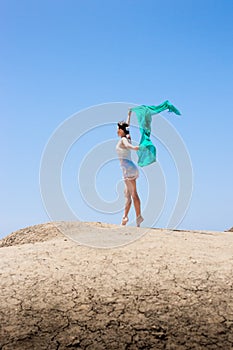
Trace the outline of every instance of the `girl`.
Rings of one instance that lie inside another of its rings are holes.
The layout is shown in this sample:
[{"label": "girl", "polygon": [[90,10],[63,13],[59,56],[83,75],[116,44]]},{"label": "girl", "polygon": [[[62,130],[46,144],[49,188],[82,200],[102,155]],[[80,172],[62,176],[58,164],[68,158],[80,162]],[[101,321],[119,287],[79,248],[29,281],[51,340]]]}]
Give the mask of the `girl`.
[{"label": "girl", "polygon": [[136,179],[138,178],[139,174],[138,170],[136,166],[131,159],[131,150],[138,150],[140,146],[132,146],[131,141],[130,135],[128,129],[130,122],[131,111],[129,109],[128,115],[127,122],[118,122],[118,129],[117,133],[120,138],[119,142],[117,144],[116,149],[120,162],[122,168],[125,185],[124,193],[125,195],[125,204],[124,215],[122,219],[122,225],[126,225],[128,221],[128,215],[131,205],[133,199],[134,206],[136,214],[136,223],[138,228],[144,219],[141,215],[140,200],[137,192],[136,183]]}]

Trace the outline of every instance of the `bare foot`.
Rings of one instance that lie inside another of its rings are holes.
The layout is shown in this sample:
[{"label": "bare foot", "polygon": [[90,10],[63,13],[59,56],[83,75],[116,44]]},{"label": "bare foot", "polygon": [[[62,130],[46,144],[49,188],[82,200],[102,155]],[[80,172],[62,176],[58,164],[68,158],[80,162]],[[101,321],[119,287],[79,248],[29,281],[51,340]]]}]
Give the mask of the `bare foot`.
[{"label": "bare foot", "polygon": [[129,217],[124,217],[123,216],[121,225],[125,226],[127,223],[129,219],[127,218]]},{"label": "bare foot", "polygon": [[144,219],[140,214],[136,219],[137,228],[138,227],[140,227],[140,225],[144,220]]}]

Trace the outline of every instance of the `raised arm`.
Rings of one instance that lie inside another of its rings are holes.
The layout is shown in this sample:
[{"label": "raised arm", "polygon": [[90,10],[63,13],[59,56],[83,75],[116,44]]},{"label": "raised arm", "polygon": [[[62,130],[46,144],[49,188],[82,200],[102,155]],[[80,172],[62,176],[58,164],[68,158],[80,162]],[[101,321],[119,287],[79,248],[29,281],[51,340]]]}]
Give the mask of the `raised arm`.
[{"label": "raised arm", "polygon": [[129,126],[130,124],[130,120],[131,114],[132,112],[130,108],[128,111],[128,114],[126,122]]}]

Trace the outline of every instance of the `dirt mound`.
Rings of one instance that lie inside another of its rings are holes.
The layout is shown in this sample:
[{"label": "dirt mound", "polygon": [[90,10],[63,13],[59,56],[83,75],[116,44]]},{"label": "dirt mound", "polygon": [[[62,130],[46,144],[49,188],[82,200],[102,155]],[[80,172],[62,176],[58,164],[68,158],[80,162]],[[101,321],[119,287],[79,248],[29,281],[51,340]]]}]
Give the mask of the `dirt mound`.
[{"label": "dirt mound", "polygon": [[59,230],[54,223],[48,223],[44,224],[40,224],[21,229],[14,232],[13,232],[6,237],[1,240],[0,241],[0,247],[6,247],[25,244],[38,242],[42,242],[58,237],[62,236],[62,234]]},{"label": "dirt mound", "polygon": [[[98,222],[83,222],[79,221],[67,222],[60,221],[62,222],[53,222],[31,226],[15,231],[10,234],[1,240],[0,241],[0,247],[6,247],[26,244],[31,243],[42,242],[50,240],[54,238],[67,236],[65,235],[73,229],[74,229],[76,234],[79,233],[84,236],[86,233],[91,231],[95,234],[97,228],[97,232],[102,229],[109,230],[111,231],[112,228],[119,228],[119,225],[110,224]],[[69,235],[70,238],[73,235]]]}]

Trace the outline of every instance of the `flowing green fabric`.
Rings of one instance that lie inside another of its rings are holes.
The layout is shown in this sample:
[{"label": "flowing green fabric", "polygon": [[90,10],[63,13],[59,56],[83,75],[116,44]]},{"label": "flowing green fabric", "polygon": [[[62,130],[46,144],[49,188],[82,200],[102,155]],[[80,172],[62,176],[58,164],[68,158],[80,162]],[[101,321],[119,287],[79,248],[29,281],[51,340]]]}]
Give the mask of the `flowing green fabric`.
[{"label": "flowing green fabric", "polygon": [[151,106],[141,105],[137,107],[131,108],[131,111],[135,112],[136,114],[139,125],[141,136],[141,138],[139,146],[139,150],[137,151],[138,157],[138,165],[142,167],[150,164],[156,161],[156,149],[151,140],[150,139],[151,129],[152,115],[157,114],[167,109],[169,112],[173,112],[178,115],[182,115],[181,114],[178,109],[174,106],[167,100],[161,104],[157,106]]}]

